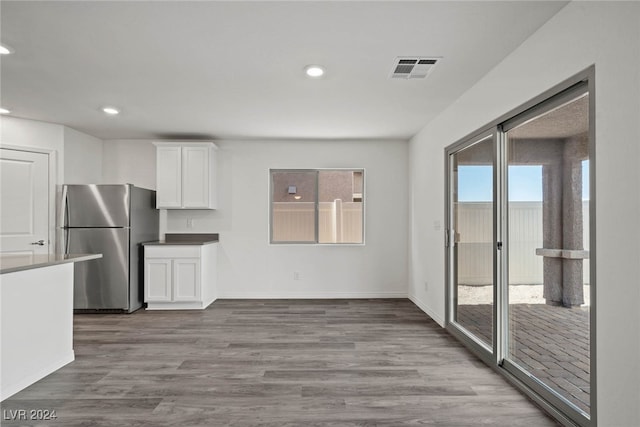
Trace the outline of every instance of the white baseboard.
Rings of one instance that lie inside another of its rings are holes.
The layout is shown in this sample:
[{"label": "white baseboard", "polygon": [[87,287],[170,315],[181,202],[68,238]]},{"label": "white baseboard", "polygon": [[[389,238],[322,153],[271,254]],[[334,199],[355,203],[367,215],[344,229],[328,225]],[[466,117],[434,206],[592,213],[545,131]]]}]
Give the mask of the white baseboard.
[{"label": "white baseboard", "polygon": [[146,309],[151,311],[156,310],[203,310],[214,301],[208,303],[200,302],[148,302]]},{"label": "white baseboard", "polygon": [[442,327],[445,327],[445,323],[444,318],[436,314],[434,310],[429,307],[426,303],[421,300],[416,296],[411,294],[407,296],[413,303],[430,317],[437,323]]},{"label": "white baseboard", "polygon": [[69,353],[57,360],[49,364],[38,371],[21,379],[20,381],[12,384],[2,384],[2,388],[0,392],[0,401],[3,401],[8,398],[54,372],[71,362],[75,359],[75,355],[73,349]]},{"label": "white baseboard", "polygon": [[217,299],[369,299],[392,298],[407,298],[406,292],[220,292]]}]

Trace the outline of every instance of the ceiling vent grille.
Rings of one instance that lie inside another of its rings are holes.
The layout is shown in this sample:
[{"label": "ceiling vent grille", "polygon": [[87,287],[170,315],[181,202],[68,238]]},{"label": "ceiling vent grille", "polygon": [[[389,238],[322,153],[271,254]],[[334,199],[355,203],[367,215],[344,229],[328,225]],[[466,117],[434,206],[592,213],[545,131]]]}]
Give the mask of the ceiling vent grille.
[{"label": "ceiling vent grille", "polygon": [[441,58],[415,57],[397,57],[395,60],[392,72],[390,77],[394,79],[408,79],[425,78],[430,72],[439,60]]}]

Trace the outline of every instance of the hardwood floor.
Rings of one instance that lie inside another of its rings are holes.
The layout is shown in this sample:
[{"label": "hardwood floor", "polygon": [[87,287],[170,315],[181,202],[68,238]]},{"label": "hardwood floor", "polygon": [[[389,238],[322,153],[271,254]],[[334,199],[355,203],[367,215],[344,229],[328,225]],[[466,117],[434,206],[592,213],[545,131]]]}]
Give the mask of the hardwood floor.
[{"label": "hardwood floor", "polygon": [[[553,426],[557,424],[462,346],[408,300],[401,299],[377,300],[218,300],[205,311],[139,311],[131,315],[75,315],[75,361],[2,403],[3,425],[99,426],[373,426],[429,425],[444,426]],[[32,409],[55,410],[57,419],[44,422],[6,419],[20,409],[28,411]]]}]

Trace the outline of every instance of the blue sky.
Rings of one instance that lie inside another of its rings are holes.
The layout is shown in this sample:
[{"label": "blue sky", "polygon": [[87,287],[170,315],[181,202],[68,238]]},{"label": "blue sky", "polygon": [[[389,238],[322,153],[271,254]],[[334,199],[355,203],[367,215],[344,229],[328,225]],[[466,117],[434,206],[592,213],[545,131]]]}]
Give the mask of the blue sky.
[{"label": "blue sky", "polygon": [[[492,170],[491,166],[468,166],[458,165],[458,197],[459,201],[492,201]],[[509,167],[509,201],[542,201],[542,166],[532,165],[514,165]],[[588,161],[582,162],[583,196],[583,200],[588,200],[589,196]]]}]

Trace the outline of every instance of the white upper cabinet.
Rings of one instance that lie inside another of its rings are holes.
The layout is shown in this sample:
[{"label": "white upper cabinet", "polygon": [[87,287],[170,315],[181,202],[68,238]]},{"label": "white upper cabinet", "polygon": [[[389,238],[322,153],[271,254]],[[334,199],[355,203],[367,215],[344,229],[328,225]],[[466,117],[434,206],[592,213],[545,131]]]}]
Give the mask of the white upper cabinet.
[{"label": "white upper cabinet", "polygon": [[216,154],[217,148],[213,143],[207,142],[156,142],[157,160],[156,182],[157,190],[157,199],[156,208],[161,209],[215,209],[217,205],[216,166]]},{"label": "white upper cabinet", "polygon": [[157,189],[156,208],[182,208],[182,151],[181,147],[171,146],[157,146],[156,151],[156,158],[157,162],[156,167],[156,185]]}]

